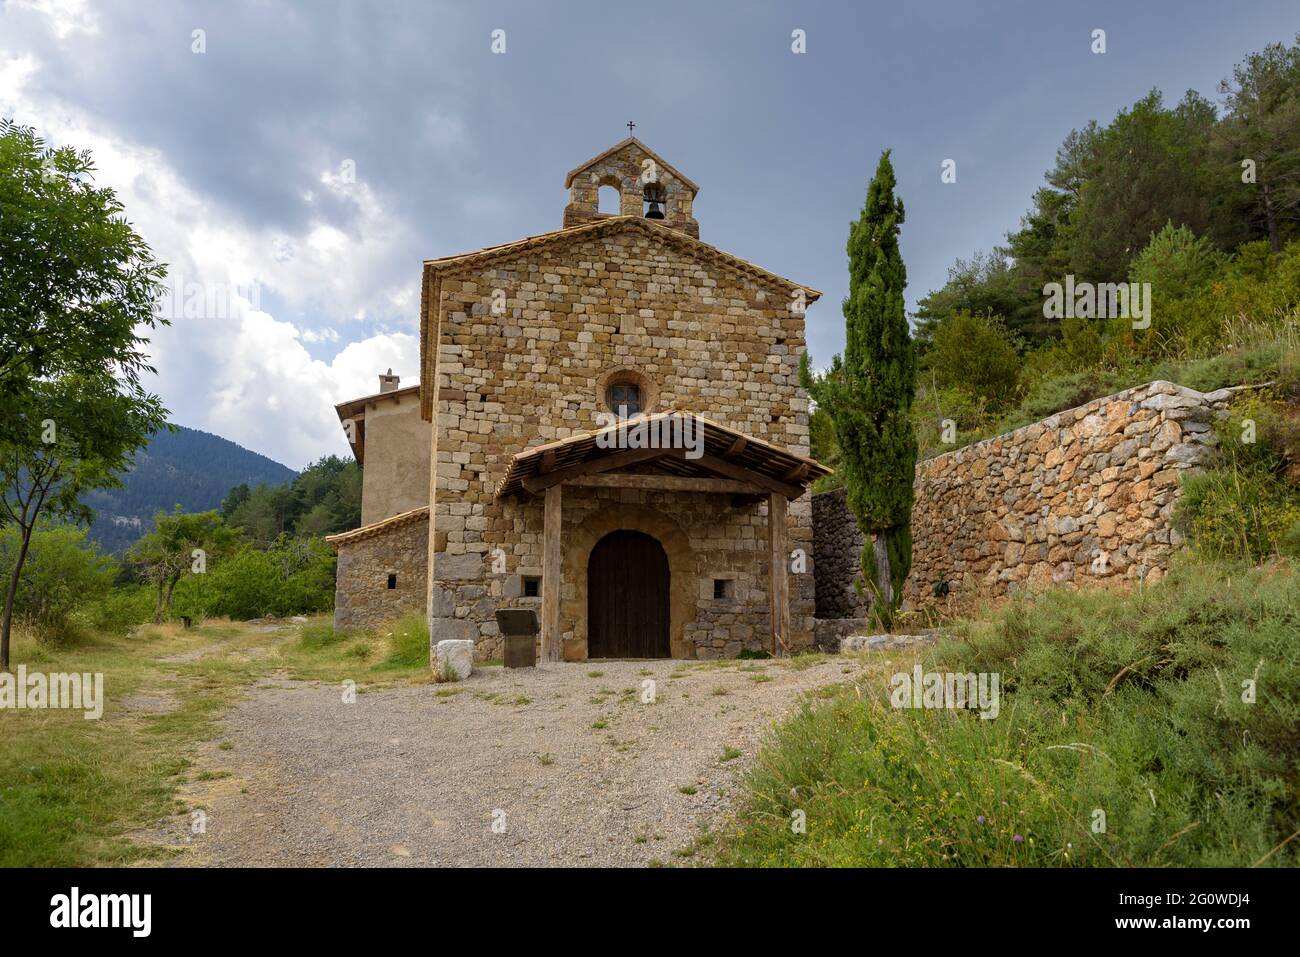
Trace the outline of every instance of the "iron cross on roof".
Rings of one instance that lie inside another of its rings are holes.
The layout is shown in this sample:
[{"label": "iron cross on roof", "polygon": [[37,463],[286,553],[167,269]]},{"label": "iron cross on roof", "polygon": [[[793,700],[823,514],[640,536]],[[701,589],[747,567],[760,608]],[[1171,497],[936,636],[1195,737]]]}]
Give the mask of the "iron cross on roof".
[{"label": "iron cross on roof", "polygon": [[627,125],[630,135],[634,129],[636,124],[630,120],[626,125]]}]

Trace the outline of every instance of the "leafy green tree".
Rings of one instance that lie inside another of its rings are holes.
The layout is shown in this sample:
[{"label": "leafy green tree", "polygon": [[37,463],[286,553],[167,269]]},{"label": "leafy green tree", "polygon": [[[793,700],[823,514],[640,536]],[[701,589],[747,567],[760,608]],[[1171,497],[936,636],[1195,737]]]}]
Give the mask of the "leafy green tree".
[{"label": "leafy green tree", "polygon": [[1209,224],[1210,200],[1203,178],[1215,113],[1213,105],[1192,91],[1172,110],[1163,108],[1160,93],[1154,90],[1128,110],[1121,111],[1095,144],[1095,150],[1082,166],[1087,180],[1073,214],[1070,253],[1071,271],[1081,279],[1096,282],[1123,281],[1130,260],[1167,221],[1186,225],[1201,234]]},{"label": "leafy green tree", "polygon": [[142,331],[164,321],[155,315],[154,305],[166,272],[123,216],[123,207],[112,190],[93,186],[94,167],[89,152],[47,148],[32,129],[0,118],[0,302],[0,398],[32,390],[39,381],[67,374],[113,374],[138,392],[140,372],[149,370]]},{"label": "leafy green tree", "polygon": [[146,578],[155,588],[154,624],[161,624],[170,613],[174,591],[181,578],[190,572],[207,573],[207,563],[233,551],[238,538],[237,532],[228,527],[218,512],[184,513],[178,509],[171,514],[160,512],[156,515],[154,530],[137,541],[127,553],[128,560],[140,565]]},{"label": "leafy green tree", "polygon": [[988,253],[978,253],[970,260],[958,259],[949,271],[947,284],[919,300],[915,314],[914,338],[918,357],[923,358],[932,346],[937,329],[960,313],[1001,316],[1008,328],[1018,332],[1022,330],[1032,335],[1042,331],[1038,328],[1046,322],[1039,298],[1035,296],[1027,297],[1021,288],[1015,265],[1004,248],[996,248]]},{"label": "leafy green tree", "polygon": [[[1227,111],[1214,133],[1215,180],[1223,185],[1225,205],[1230,209],[1234,225],[1245,227],[1243,232],[1232,231],[1233,241],[1267,238],[1274,253],[1280,251],[1282,243],[1300,220],[1300,34],[1295,45],[1271,44],[1234,67],[1233,78],[1219,83]],[[1248,177],[1245,166],[1253,166]]]},{"label": "leafy green tree", "polygon": [[295,538],[286,534],[264,551],[247,544],[215,565],[209,574],[185,576],[176,589],[176,607],[179,613],[195,616],[225,616],[243,620],[269,615],[280,616],[313,612],[331,608],[333,604],[336,556],[321,539]]},{"label": "leafy green tree", "polygon": [[801,381],[818,405],[830,416],[841,453],[847,500],[860,528],[868,537],[861,556],[865,579],[874,586],[876,615],[889,627],[911,565],[911,514],[917,443],[910,414],[916,382],[916,360],[904,307],[906,272],[899,248],[899,230],[904,218],[904,206],[894,193],[896,181],[889,151],[883,152],[859,219],[851,224],[848,245],[850,291],[842,306],[847,325],[844,356],[836,355],[826,375],[813,376],[806,352],[801,361]]},{"label": "leafy green tree", "polygon": [[1154,295],[1167,299],[1185,299],[1225,271],[1229,257],[1223,253],[1206,237],[1199,237],[1188,227],[1169,222],[1154,236],[1145,248],[1134,257],[1129,269],[1129,280],[1138,283],[1150,283]]},{"label": "leafy green tree", "polygon": [[122,215],[124,209],[112,190],[93,187],[91,154],[66,148],[49,150],[31,129],[0,120],[0,394],[5,406],[5,427],[0,436],[0,523],[14,525],[19,543],[6,588],[0,631],[0,667],[8,668],[14,607],[33,533],[43,520],[89,522],[93,516],[80,499],[90,490],[117,486],[133,452],[166,423],[164,408],[141,387],[140,374],[148,370],[144,332],[158,324],[155,307],[166,271]]},{"label": "leafy green tree", "polygon": [[92,516],[80,499],[90,489],[117,486],[132,453],[166,422],[166,411],[155,396],[142,394],[114,376],[66,376],[36,382],[10,399],[6,411],[6,429],[0,435],[0,514],[17,528],[18,546],[6,589],[0,629],[0,667],[8,668],[12,621],[17,595],[33,534],[42,521],[88,523]]},{"label": "leafy green tree", "polygon": [[1015,342],[996,315],[977,315],[961,311],[937,328],[934,334],[933,346],[925,357],[925,366],[938,389],[957,389],[973,399],[982,399],[989,410],[1003,409],[1015,401],[1020,368],[1020,361]]},{"label": "leafy green tree", "polygon": [[[32,533],[14,601],[13,615],[28,622],[47,635],[56,635],[66,629],[72,611],[104,597],[111,585],[117,569],[111,558],[100,554],[83,529],[68,524],[38,528]],[[0,530],[0,577],[8,581],[23,545],[19,527],[12,525]]]},{"label": "leafy green tree", "polygon": [[245,482],[231,489],[229,493],[222,501],[219,510],[222,518],[227,520],[231,519],[238,507],[249,499],[251,492],[249,485]]}]

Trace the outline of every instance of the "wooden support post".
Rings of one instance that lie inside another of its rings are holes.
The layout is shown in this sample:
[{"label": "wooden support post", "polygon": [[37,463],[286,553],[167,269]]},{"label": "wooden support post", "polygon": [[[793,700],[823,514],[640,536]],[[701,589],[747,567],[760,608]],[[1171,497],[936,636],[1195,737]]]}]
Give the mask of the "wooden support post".
[{"label": "wooden support post", "polygon": [[772,637],[772,653],[774,657],[783,655],[786,651],[789,631],[788,557],[786,548],[787,500],[782,493],[771,493],[768,497],[768,520],[770,575],[769,597]]},{"label": "wooden support post", "polygon": [[542,591],[541,651],[543,661],[558,661],[562,658],[560,628],[562,485],[557,484],[545,489]]}]

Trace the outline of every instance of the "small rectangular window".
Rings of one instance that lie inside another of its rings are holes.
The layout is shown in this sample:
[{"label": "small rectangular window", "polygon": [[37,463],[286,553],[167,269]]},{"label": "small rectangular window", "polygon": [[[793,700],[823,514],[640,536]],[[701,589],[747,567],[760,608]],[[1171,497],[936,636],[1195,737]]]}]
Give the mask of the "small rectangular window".
[{"label": "small rectangular window", "polygon": [[713,595],[714,599],[730,599],[733,595],[733,591],[734,581],[727,579],[715,579],[713,585]]},{"label": "small rectangular window", "polygon": [[397,575],[394,573],[390,573],[387,577],[387,589],[395,589],[397,586]]},{"label": "small rectangular window", "polygon": [[523,597],[535,598],[540,596],[540,582],[541,580],[539,576],[524,576],[522,581],[523,591]]}]

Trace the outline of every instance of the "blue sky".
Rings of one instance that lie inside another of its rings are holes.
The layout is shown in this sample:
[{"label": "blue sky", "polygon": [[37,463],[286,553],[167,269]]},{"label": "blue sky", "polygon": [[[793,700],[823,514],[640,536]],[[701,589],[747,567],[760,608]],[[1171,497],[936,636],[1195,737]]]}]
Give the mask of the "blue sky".
[{"label": "blue sky", "polygon": [[[902,241],[910,278],[909,303],[942,283],[953,260],[998,243],[1017,222],[1066,133],[1093,118],[1104,121],[1155,87],[1172,103],[1191,87],[1210,97],[1236,61],[1269,42],[1293,40],[1300,27],[1295,1],[1118,3],[585,2],[517,3],[195,2],[4,0],[0,12],[0,112],[37,127],[49,141],[94,149],[101,182],[118,188],[132,221],[181,281],[245,293],[256,283],[258,300],[178,320],[155,335],[156,387],[178,422],[216,432],[296,468],[326,452],[346,453],[332,403],[374,390],[377,374],[389,365],[413,383],[417,365],[419,267],[423,259],[499,243],[561,226],[565,172],[624,137],[631,119],[640,138],[702,187],[695,208],[704,240],[826,293],[808,313],[808,343],[818,366],[843,345],[840,299],[847,289],[844,242],[882,148],[892,148],[907,216]],[[957,183],[940,182],[943,160],[956,160]],[[1091,52],[1093,29],[1106,30],[1106,53]],[[806,31],[806,54],[790,51],[794,29]],[[506,53],[491,53],[491,33],[505,30]]]}]

